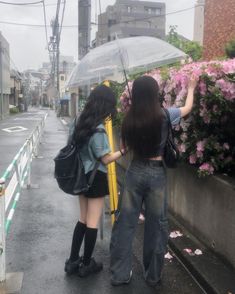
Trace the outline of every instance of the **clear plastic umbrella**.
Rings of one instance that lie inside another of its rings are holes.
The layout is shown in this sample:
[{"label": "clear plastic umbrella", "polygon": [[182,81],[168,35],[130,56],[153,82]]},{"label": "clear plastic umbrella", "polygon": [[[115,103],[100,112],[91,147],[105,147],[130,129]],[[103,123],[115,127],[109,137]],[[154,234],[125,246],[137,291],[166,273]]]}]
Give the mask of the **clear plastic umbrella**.
[{"label": "clear plastic umbrella", "polygon": [[76,66],[67,82],[67,88],[76,87],[86,85],[90,85],[94,83],[99,83],[106,79],[117,81],[124,81],[124,69],[128,75],[148,71],[154,68],[173,63],[181,59],[186,58],[186,54],[163,40],[151,37],[139,36],[141,37],[135,37],[120,39],[106,43],[90,51]]}]

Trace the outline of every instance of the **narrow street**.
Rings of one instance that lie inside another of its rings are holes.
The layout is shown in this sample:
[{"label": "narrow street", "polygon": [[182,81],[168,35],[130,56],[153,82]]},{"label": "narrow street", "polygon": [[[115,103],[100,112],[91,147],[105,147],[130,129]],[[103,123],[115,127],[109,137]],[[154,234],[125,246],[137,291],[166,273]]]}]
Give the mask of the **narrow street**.
[{"label": "narrow street", "polygon": [[[235,40],[235,0],[20,0],[0,0],[0,294],[213,294],[235,294]],[[116,287],[111,285],[110,256],[113,215],[117,216],[117,237],[113,236],[115,250],[113,284],[120,283],[132,272],[130,283]],[[66,194],[59,188],[55,175],[63,190],[78,195],[77,185],[88,185],[82,191],[86,198],[80,196],[81,218],[78,197]],[[152,288],[145,282],[143,272],[143,244],[144,242],[145,276],[149,283],[161,280],[161,285]],[[135,221],[139,217],[132,248],[128,244],[128,238],[133,237]],[[165,256],[164,272],[159,256],[164,249]],[[54,159],[58,154],[58,171],[54,172]],[[127,260],[133,254],[132,270]],[[103,270],[96,274],[102,267],[90,258],[103,263]],[[80,272],[69,277],[66,273]],[[72,121],[77,123],[72,132]],[[71,141],[67,141],[70,130]],[[106,196],[103,210],[103,196]],[[82,160],[77,165],[77,157]]]},{"label": "narrow street", "polygon": [[[110,285],[109,264],[109,244],[111,227],[109,214],[105,213],[104,239],[98,241],[94,256],[104,263],[104,270],[99,274],[83,279],[76,276],[67,277],[63,271],[64,263],[69,254],[72,232],[78,216],[78,206],[77,199],[60,191],[53,176],[53,159],[57,152],[65,143],[67,135],[67,129],[56,116],[54,111],[50,111],[48,116],[42,141],[39,151],[39,158],[32,160],[32,183],[39,185],[39,189],[23,190],[7,239],[7,272],[24,272],[23,283],[21,294],[68,294],[72,293],[87,294],[99,293],[103,294],[110,293],[147,293],[156,293],[155,289],[151,288],[145,284],[142,274],[141,260],[142,250],[143,225],[139,224],[133,248],[134,255],[133,262],[133,278],[129,286],[114,287]],[[171,261],[166,259],[162,289],[157,293],[164,293],[197,294],[204,293],[175,257]],[[106,212],[108,212],[108,199],[106,200]]]},{"label": "narrow street", "polygon": [[0,152],[1,156],[0,163],[0,169],[2,173],[5,170],[11,162],[14,157],[38,124],[45,115],[47,110],[32,108],[27,112],[21,114],[10,116],[4,120],[0,120]]}]

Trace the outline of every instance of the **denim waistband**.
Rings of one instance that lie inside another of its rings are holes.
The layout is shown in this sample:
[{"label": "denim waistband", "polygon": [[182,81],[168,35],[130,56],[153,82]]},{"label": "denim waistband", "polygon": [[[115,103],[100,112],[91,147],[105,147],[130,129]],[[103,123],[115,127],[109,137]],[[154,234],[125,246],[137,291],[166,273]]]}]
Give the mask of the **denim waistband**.
[{"label": "denim waistband", "polygon": [[164,167],[163,161],[158,160],[142,159],[133,159],[133,163],[141,164],[152,167]]}]

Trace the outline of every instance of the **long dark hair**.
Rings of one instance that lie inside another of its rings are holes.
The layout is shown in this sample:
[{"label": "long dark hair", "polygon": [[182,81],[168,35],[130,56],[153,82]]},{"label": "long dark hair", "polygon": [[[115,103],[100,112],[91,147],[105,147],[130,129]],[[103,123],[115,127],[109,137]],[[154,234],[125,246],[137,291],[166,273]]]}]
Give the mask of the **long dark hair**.
[{"label": "long dark hair", "polygon": [[111,118],[115,116],[116,112],[116,99],[113,91],[108,87],[104,85],[99,85],[92,91],[84,108],[79,118],[76,128],[75,138],[79,147],[83,146],[89,139],[95,131],[96,127],[100,124],[103,123],[106,118]]},{"label": "long dark hair", "polygon": [[122,139],[124,146],[128,147],[133,152],[135,156],[142,158],[147,158],[155,156],[159,145],[161,140],[161,129],[163,114],[161,109],[159,93],[159,88],[157,83],[152,77],[148,76],[143,76],[136,79],[133,84],[132,91],[132,103],[130,108],[123,121],[122,128]]}]

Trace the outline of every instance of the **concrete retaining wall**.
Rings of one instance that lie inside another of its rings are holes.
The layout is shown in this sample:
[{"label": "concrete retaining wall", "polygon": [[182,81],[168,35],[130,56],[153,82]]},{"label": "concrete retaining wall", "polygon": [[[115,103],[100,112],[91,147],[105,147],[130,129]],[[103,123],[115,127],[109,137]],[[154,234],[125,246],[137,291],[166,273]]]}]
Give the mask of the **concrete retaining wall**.
[{"label": "concrete retaining wall", "polygon": [[196,236],[208,246],[212,248],[217,253],[221,255],[235,267],[235,180],[228,177],[216,176],[211,176],[204,179],[198,178],[195,168],[185,165],[181,165],[176,169],[168,170],[168,201],[170,210],[178,219],[186,227]]}]

